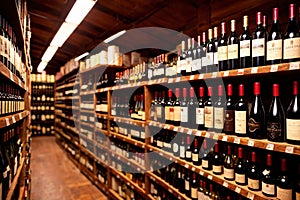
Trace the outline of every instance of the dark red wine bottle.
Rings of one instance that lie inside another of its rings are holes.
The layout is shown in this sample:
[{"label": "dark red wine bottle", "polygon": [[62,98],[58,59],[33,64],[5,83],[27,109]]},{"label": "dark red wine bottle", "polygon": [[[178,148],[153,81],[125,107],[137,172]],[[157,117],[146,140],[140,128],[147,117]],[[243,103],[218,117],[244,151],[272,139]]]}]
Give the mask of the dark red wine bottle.
[{"label": "dark red wine bottle", "polygon": [[236,30],[236,22],[235,20],[231,20],[231,33],[228,39],[228,68],[231,69],[236,69],[240,68],[239,65],[239,41],[238,36]]},{"label": "dark red wine bottle", "polygon": [[207,64],[207,73],[213,72],[214,66],[214,53],[216,52],[215,45],[213,40],[213,36],[212,29],[209,29],[208,32],[208,42],[206,47],[207,53],[206,52]]},{"label": "dark red wine bottle", "polygon": [[201,161],[199,157],[199,149],[200,151],[198,139],[199,138],[195,137],[193,145],[192,156],[192,161],[194,165],[199,166],[201,163]]},{"label": "dark red wine bottle", "polygon": [[198,195],[198,186],[197,175],[194,171],[191,182],[191,199],[193,200],[197,200],[198,198],[197,199]]},{"label": "dark red wine bottle", "polygon": [[290,4],[289,7],[289,20],[287,28],[284,36],[283,47],[283,60],[286,62],[292,62],[299,61],[300,59],[300,35],[299,28],[296,22],[296,18],[295,13],[296,15],[295,9],[296,5],[294,4]]},{"label": "dark red wine bottle", "polygon": [[239,147],[238,150],[238,158],[237,163],[235,167],[235,182],[239,185],[247,185],[246,168],[246,167],[243,156],[243,149]]},{"label": "dark red wine bottle", "polygon": [[212,99],[211,97],[212,97],[213,88],[212,87],[208,87],[208,98],[206,102],[205,103],[205,109],[204,111],[205,115],[204,120],[205,118],[205,128],[206,130],[210,130],[210,132],[213,128],[213,122],[214,116],[213,118],[214,111]]},{"label": "dark red wine bottle", "polygon": [[227,98],[225,111],[224,128],[223,130],[225,134],[234,134],[235,132],[235,107],[233,102],[232,101],[232,84],[228,84],[227,89]]},{"label": "dark red wine bottle", "polygon": [[[172,95],[172,91],[170,88],[168,91],[168,100],[165,104],[165,121],[167,124],[171,124],[173,121],[173,115],[174,111],[173,104]],[[171,111],[172,113],[169,112]]]},{"label": "dark red wine bottle", "polygon": [[253,152],[251,154],[251,163],[249,168],[248,169],[247,178],[248,176],[248,188],[253,191],[260,191],[261,189],[261,172],[257,164],[256,154],[257,153]]},{"label": "dark red wine bottle", "polygon": [[185,88],[183,88],[183,93],[182,98],[183,96],[181,103],[180,102],[181,106],[181,121],[180,125],[184,127],[188,127],[188,115],[189,117],[188,113],[188,109],[187,94],[187,89]]},{"label": "dark red wine bottle", "polygon": [[178,126],[180,125],[181,117],[181,110],[179,98],[180,98],[180,89],[178,88],[176,88],[175,92],[176,96],[176,100],[174,101],[173,108],[173,125]]},{"label": "dark red wine bottle", "polygon": [[218,88],[218,101],[215,103],[214,108],[214,131],[218,133],[221,133],[223,131],[224,123],[224,106],[223,93],[223,89],[222,85],[219,85]]},{"label": "dark red wine bottle", "polygon": [[198,125],[198,130],[203,130],[205,129],[204,122],[205,113],[204,112],[205,105],[203,104],[205,103],[204,100],[204,87],[200,87],[199,90],[198,109],[197,107],[196,110],[196,125]]},{"label": "dark red wine bottle", "polygon": [[207,52],[206,47],[207,45],[206,38],[207,40],[206,36],[206,32],[203,32],[202,35],[202,40],[201,45],[202,49],[201,53],[202,52],[201,56],[202,64],[201,70],[200,72],[201,74],[206,73],[207,69],[207,61],[206,50]]},{"label": "dark red wine bottle", "polygon": [[248,125],[248,135],[250,138],[261,139],[265,138],[265,112],[264,107],[262,101],[260,97],[260,82],[255,82],[254,85],[254,93],[255,97],[253,102],[251,108],[249,116]]},{"label": "dark red wine bottle", "polygon": [[267,136],[268,140],[278,142],[283,142],[284,140],[285,126],[285,116],[281,102],[279,96],[279,84],[273,84],[273,97],[272,101],[267,118]]},{"label": "dark red wine bottle", "polygon": [[232,180],[231,181],[235,179],[234,172],[234,162],[231,152],[231,146],[228,145],[228,149],[227,154],[225,157],[224,162],[224,179],[228,180]]},{"label": "dark red wine bottle", "polygon": [[267,154],[267,164],[266,168],[262,171],[262,192],[265,196],[270,197],[276,197],[276,182],[275,184],[276,179],[274,175],[274,173],[272,163],[272,158],[271,154]]},{"label": "dark red wine bottle", "polygon": [[257,12],[256,17],[256,21],[257,27],[253,34],[252,45],[252,64],[254,67],[261,66],[265,65],[266,53],[266,47],[265,45],[267,37],[267,30],[263,27],[262,18],[262,14],[261,12]]},{"label": "dark red wine bottle", "polygon": [[211,158],[210,154],[210,150],[207,145],[207,141],[208,140],[204,139],[203,143],[202,147],[203,145],[203,153],[202,164],[202,168],[206,170],[211,170],[212,168]]},{"label": "dark red wine bottle", "polygon": [[240,37],[240,64],[241,68],[247,68],[252,66],[251,48],[251,40],[252,38],[249,30],[248,23],[248,16],[244,16],[243,19],[243,32]]},{"label": "dark red wine bottle", "polygon": [[186,126],[193,129],[197,128],[196,123],[196,114],[197,102],[195,98],[195,94],[194,89],[192,86],[190,89],[190,98],[188,102],[188,118],[187,116],[188,122],[188,126]]},{"label": "dark red wine bottle", "polygon": [[278,15],[279,17],[279,12],[278,14],[279,9],[277,8],[273,8],[273,22],[268,36],[267,47],[267,64],[278,64],[281,62],[282,58],[282,33],[280,25]]},{"label": "dark red wine bottle", "polygon": [[219,175],[223,174],[223,159],[222,161],[221,156],[219,152],[219,146],[218,142],[216,142],[214,148],[214,152],[212,160],[212,166],[213,172],[214,174]]},{"label": "dark red wine bottle", "polygon": [[228,40],[226,32],[226,22],[222,22],[221,25],[221,36],[218,43],[218,59],[219,71],[223,71],[228,70],[228,49],[227,42]]},{"label": "dark red wine bottle", "polygon": [[280,199],[288,200],[292,200],[293,192],[293,182],[291,179],[291,178],[288,173],[287,165],[287,161],[285,158],[281,158],[281,171],[277,180],[277,188],[276,186],[277,194],[277,198]]},{"label": "dark red wine bottle", "polygon": [[248,121],[248,106],[244,98],[244,86],[245,85],[241,84],[239,86],[239,96],[240,98],[238,102],[236,103],[235,108],[235,134],[241,137],[245,137],[247,134],[248,127],[247,129]]},{"label": "dark red wine bottle", "polygon": [[298,87],[298,83],[299,82],[295,81],[293,83],[293,95],[294,95],[289,106],[287,110],[286,119],[286,139],[288,143],[295,144],[300,144],[300,101]]}]

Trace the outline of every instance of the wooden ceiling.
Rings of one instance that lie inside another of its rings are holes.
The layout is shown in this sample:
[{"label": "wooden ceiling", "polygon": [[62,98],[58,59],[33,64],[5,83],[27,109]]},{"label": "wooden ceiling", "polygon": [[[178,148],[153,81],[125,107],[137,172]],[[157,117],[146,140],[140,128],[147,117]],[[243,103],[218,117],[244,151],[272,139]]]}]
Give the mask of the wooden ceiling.
[{"label": "wooden ceiling", "polygon": [[[255,18],[255,14],[258,10],[266,12],[271,16],[271,7],[281,5],[286,17],[288,3],[293,2],[299,3],[299,0],[279,1],[281,0],[266,0],[262,1],[254,0],[245,0],[241,1],[231,0],[131,0],[98,0],[96,4],[86,18],[77,28],[65,43],[56,53],[46,68],[47,73],[54,74],[69,60],[87,51],[90,51],[105,39],[119,31],[142,27],[159,27],[168,28],[185,34],[189,36],[195,37],[202,32],[215,25],[219,25],[221,21],[234,19],[238,19],[238,27],[241,27],[242,17],[245,14],[249,14],[250,22],[253,31]],[[32,65],[35,72],[43,54],[76,0],[28,0],[28,10],[30,15],[32,36],[31,41],[31,53]],[[142,33],[140,40],[145,37]],[[125,46],[131,44],[121,44]],[[287,21],[285,17],[283,21]],[[269,22],[271,21],[269,16]]]}]

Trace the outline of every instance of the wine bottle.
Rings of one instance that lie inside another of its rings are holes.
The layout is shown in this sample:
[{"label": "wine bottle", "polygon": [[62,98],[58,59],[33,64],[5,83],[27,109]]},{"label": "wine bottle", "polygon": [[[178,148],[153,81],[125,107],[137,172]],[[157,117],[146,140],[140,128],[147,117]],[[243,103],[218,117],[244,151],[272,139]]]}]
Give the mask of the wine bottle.
[{"label": "wine bottle", "polygon": [[214,30],[214,35],[213,39],[214,47],[215,51],[213,56],[214,58],[213,67],[212,72],[217,72],[218,70],[218,39],[219,41],[218,36],[218,27],[214,27],[213,32]]},{"label": "wine bottle", "polygon": [[202,51],[201,41],[201,37],[202,36],[198,35],[197,43],[196,54],[196,69],[195,73],[197,74],[201,73],[202,69],[202,59],[201,55],[203,54]]},{"label": "wine bottle", "polygon": [[221,158],[221,156],[219,152],[219,146],[218,142],[216,142],[214,148],[214,152],[212,161],[212,165],[213,173],[217,175],[219,175],[223,174],[223,162]]},{"label": "wine bottle", "polygon": [[247,175],[248,179],[248,188],[253,191],[257,191],[261,190],[261,173],[257,165],[256,157],[256,153],[254,152],[252,152],[251,155],[251,160],[250,169],[249,167]]},{"label": "wine bottle", "polygon": [[198,62],[197,47],[195,45],[195,40],[193,37],[191,40],[191,52],[192,56],[191,67],[192,71],[191,74],[194,75],[199,73],[197,64]]},{"label": "wine bottle", "polygon": [[192,200],[197,200],[198,198],[197,199],[198,195],[198,184],[197,179],[197,175],[194,171],[191,182],[191,195],[190,195]]},{"label": "wine bottle", "polygon": [[207,72],[207,57],[206,53],[207,49],[206,48],[207,44],[206,39],[206,32],[203,32],[202,35],[202,44],[201,42],[202,52],[201,50],[202,54],[201,57],[202,63],[202,67],[200,73],[202,74]]},{"label": "wine bottle", "polygon": [[231,20],[231,33],[228,39],[228,69],[238,69],[239,67],[239,41],[236,30],[236,22],[235,20]]},{"label": "wine bottle", "polygon": [[293,192],[293,186],[292,181],[290,177],[287,172],[287,162],[285,158],[281,158],[281,171],[279,176],[277,180],[277,188],[276,186],[277,194],[277,198],[280,199],[288,200],[292,200]]},{"label": "wine bottle", "polygon": [[260,139],[264,139],[265,137],[265,112],[263,104],[260,97],[260,82],[255,82],[254,85],[254,92],[255,98],[252,104],[249,116],[248,125],[248,136],[251,138]]},{"label": "wine bottle", "polygon": [[184,127],[188,127],[189,122],[188,117],[189,119],[188,115],[189,117],[188,103],[186,98],[187,96],[187,89],[185,88],[183,88],[183,95],[182,95],[183,97],[181,103],[181,123],[180,125]]},{"label": "wine bottle", "polygon": [[277,8],[273,8],[273,20],[270,32],[268,36],[267,47],[267,63],[271,65],[272,64],[277,64],[281,62],[282,58],[282,34],[280,25],[278,17],[279,14],[278,13],[279,9]]},{"label": "wine bottle", "polygon": [[218,97],[219,97],[217,102],[215,103],[214,108],[214,131],[218,133],[221,133],[223,131],[224,123],[224,110],[223,93],[223,89],[222,85],[219,85],[218,88]]},{"label": "wine bottle", "polygon": [[299,145],[300,143],[300,133],[299,135],[300,129],[300,99],[298,93],[298,83],[299,82],[295,81],[293,83],[293,93],[294,97],[293,97],[289,106],[287,110],[286,123],[286,139],[288,143],[297,144]]},{"label": "wine bottle", "polygon": [[238,150],[238,159],[237,164],[234,171],[235,171],[235,182],[239,185],[247,185],[246,170],[246,168],[243,157],[243,149],[239,147]]},{"label": "wine bottle", "polygon": [[262,171],[262,192],[265,196],[270,197],[276,197],[276,191],[275,178],[273,172],[274,174],[272,167],[272,158],[271,154],[267,154],[267,164],[266,168]]},{"label": "wine bottle", "polygon": [[240,100],[236,103],[235,108],[235,134],[242,137],[247,135],[247,125],[248,119],[247,121],[248,115],[248,108],[247,104],[244,99],[244,86],[245,85],[241,84],[239,86],[239,94]]},{"label": "wine bottle", "polygon": [[190,172],[191,171],[187,170],[185,176],[185,192],[186,196],[190,198],[191,196],[191,183],[190,185],[191,179]]},{"label": "wine bottle", "polygon": [[201,165],[201,159],[198,157],[200,157],[199,154],[199,149],[200,151],[199,146],[198,138],[196,136],[193,143],[192,156],[192,160],[193,164],[197,166]]},{"label": "wine bottle", "polygon": [[181,74],[183,76],[187,75],[186,74],[186,60],[187,54],[186,52],[185,41],[182,41],[181,46],[181,54],[182,54],[180,62]]},{"label": "wine bottle", "polygon": [[191,136],[188,135],[187,138],[186,144],[187,146],[185,152],[185,160],[188,162],[192,162],[192,151],[191,144],[192,146],[191,140]]},{"label": "wine bottle", "polygon": [[204,116],[205,118],[204,114],[205,116],[204,107],[205,109],[204,102],[204,98],[203,100],[204,94],[204,87],[200,87],[199,90],[198,109],[197,107],[196,110],[196,123],[198,126],[198,130],[204,130],[205,128],[205,123]]},{"label": "wine bottle", "polygon": [[232,84],[228,84],[227,89],[227,100],[225,106],[226,104],[225,113],[224,126],[224,130],[223,130],[225,134],[234,134],[235,128],[235,107],[232,101]]},{"label": "wine bottle", "polygon": [[165,97],[165,91],[162,91],[161,96],[159,99],[159,100],[156,112],[157,112],[158,121],[162,123],[164,123],[165,122],[166,124],[165,119],[165,104],[166,106]]},{"label": "wine bottle", "polygon": [[221,36],[218,43],[218,59],[219,71],[223,71],[228,70],[228,49],[227,42],[228,40],[226,32],[226,22],[222,22],[221,25]]},{"label": "wine bottle", "polygon": [[[196,114],[197,104],[196,102],[194,89],[192,86],[190,89],[190,98],[188,102],[188,114],[187,119],[188,123],[187,127],[192,128],[192,129],[196,128]],[[190,116],[192,117],[189,117]]]},{"label": "wine bottle", "polygon": [[226,157],[225,155],[224,164],[224,179],[229,180],[231,181],[235,179],[234,172],[234,163],[231,152],[231,146],[228,145],[228,151]]},{"label": "wine bottle", "polygon": [[[150,116],[152,121],[158,121],[157,114],[156,110],[157,110],[156,108],[158,104],[158,93],[156,90],[154,93],[154,98],[151,102],[151,112]],[[112,113],[113,116],[113,108],[111,113]],[[116,98],[117,97],[113,98],[116,99]]]},{"label": "wine bottle", "polygon": [[248,16],[244,16],[243,19],[243,28],[244,28],[243,32],[240,37],[240,64],[241,68],[247,68],[252,66],[251,51],[251,35],[248,26]]},{"label": "wine bottle", "polygon": [[[180,125],[181,117],[181,110],[179,98],[180,98],[180,90],[181,89],[177,88],[175,89],[176,99],[173,104],[173,124],[176,126],[179,126]],[[170,113],[172,113],[171,110]],[[172,114],[170,115],[171,117],[172,115]]]},{"label": "wine bottle", "polygon": [[252,45],[252,63],[253,67],[261,66],[265,65],[266,49],[265,44],[267,37],[267,31],[268,30],[264,29],[262,21],[262,14],[261,12],[257,12],[256,17],[256,21],[257,27],[253,34]]},{"label": "wine bottle", "polygon": [[192,51],[191,38],[188,38],[187,43],[188,48],[187,46],[186,60],[185,58],[186,62],[185,62],[186,64],[186,74],[184,75],[191,75],[192,73]]},{"label": "wine bottle", "polygon": [[203,153],[202,164],[202,168],[206,170],[210,170],[212,169],[212,165],[210,155],[210,151],[207,145],[207,141],[208,140],[204,139],[203,143],[202,147],[203,145]]},{"label": "wine bottle", "polygon": [[172,110],[172,114],[173,114],[173,109],[174,111],[173,104],[172,95],[172,91],[170,88],[168,91],[168,100],[165,104],[165,123],[170,124],[173,122],[173,116],[170,112],[171,108]]},{"label": "wine bottle", "polygon": [[205,199],[203,185],[203,180],[200,179],[199,184],[198,193],[197,197],[198,195],[198,200],[200,200]]},{"label": "wine bottle", "polygon": [[289,7],[289,20],[287,28],[284,36],[283,45],[283,58],[285,62],[292,62],[299,61],[300,59],[300,35],[299,28],[296,23],[296,18],[295,13],[296,15],[295,9],[296,5],[294,4],[290,4]]},{"label": "wine bottle", "polygon": [[208,87],[208,98],[206,102],[205,103],[204,113],[205,117],[204,115],[205,123],[205,129],[207,130],[211,129],[212,131],[213,127],[213,118],[214,120],[213,114],[214,114],[213,112],[214,108],[213,110],[213,105],[212,98],[211,98],[213,93],[212,93],[213,88],[212,87]]},{"label": "wine bottle", "polygon": [[214,53],[216,52],[214,42],[213,40],[212,29],[208,29],[208,42],[206,47],[207,53],[206,52],[207,64],[207,73],[213,72],[214,66],[213,68],[214,62]]},{"label": "wine bottle", "polygon": [[279,84],[273,84],[273,96],[272,103],[271,103],[267,118],[267,136],[268,140],[277,142],[281,142],[284,141],[285,119],[285,117],[282,105],[279,96]]}]

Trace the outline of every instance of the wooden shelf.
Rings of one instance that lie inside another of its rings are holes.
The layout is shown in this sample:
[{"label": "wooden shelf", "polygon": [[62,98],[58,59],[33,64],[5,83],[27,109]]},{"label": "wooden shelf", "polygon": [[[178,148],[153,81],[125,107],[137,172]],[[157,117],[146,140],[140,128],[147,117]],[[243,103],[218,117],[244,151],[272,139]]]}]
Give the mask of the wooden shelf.
[{"label": "wooden shelf", "polygon": [[136,167],[137,171],[140,173],[145,173],[146,171],[145,167],[141,165],[135,161],[131,159],[129,159],[126,157],[115,152],[110,150],[111,154],[113,158],[117,158],[117,160],[120,160],[128,165],[132,166],[132,165]]},{"label": "wooden shelf", "polygon": [[56,113],[56,116],[63,118],[68,120],[73,121],[75,122],[76,120],[72,117],[67,117],[61,114]]},{"label": "wooden shelf", "polygon": [[192,200],[184,194],[183,194],[177,189],[173,187],[173,186],[166,182],[162,179],[151,172],[148,172],[145,174],[149,176],[151,180],[165,188],[168,188],[168,192],[169,192],[175,196],[179,197],[178,198],[178,199],[185,200]]},{"label": "wooden shelf", "polygon": [[56,128],[54,130],[66,139],[70,141],[71,143],[72,141],[72,137],[64,133],[63,132],[63,131]]},{"label": "wooden shelf", "polygon": [[66,106],[65,104],[61,104],[61,105],[56,104],[55,107],[65,109],[71,109],[69,110],[73,109],[71,110],[75,109],[77,110],[80,109],[73,106]]},{"label": "wooden shelf", "polygon": [[144,149],[145,148],[145,144],[146,143],[142,142],[135,140],[123,135],[110,131],[109,132],[109,136],[110,134],[113,138],[117,138],[133,145]]},{"label": "wooden shelf", "polygon": [[80,96],[91,95],[95,94],[96,90],[92,90],[94,91],[90,91],[80,92]]},{"label": "wooden shelf", "polygon": [[82,113],[91,114],[95,115],[95,111],[93,110],[80,109],[81,114]]},{"label": "wooden shelf", "polygon": [[275,151],[292,154],[299,155],[300,155],[300,146],[298,145],[289,144],[285,142],[275,142],[269,141],[266,139],[261,140],[257,139],[252,139],[248,137],[239,137],[232,135],[227,135],[223,133],[217,133],[213,132],[201,131],[195,129],[191,129],[183,127],[175,126],[166,124],[162,124],[158,122],[150,121],[148,126],[154,126],[178,132],[186,133],[187,134],[197,136],[214,139],[215,140],[223,141],[228,143],[232,143],[239,144],[252,147],[260,148],[262,149]]},{"label": "wooden shelf", "polygon": [[68,73],[63,75],[58,79],[57,78],[56,82],[65,81],[72,77],[72,76],[77,75],[75,74],[79,71],[79,67],[74,69]]},{"label": "wooden shelf", "polygon": [[25,189],[25,187],[23,186],[21,186],[20,189],[18,200],[23,200]]},{"label": "wooden shelf", "polygon": [[74,82],[66,84],[56,87],[56,91],[70,87],[73,87],[77,84]]},{"label": "wooden shelf", "polygon": [[11,188],[10,186],[6,199],[8,200],[12,199],[13,194],[16,188],[17,184],[18,183],[22,168],[23,168],[25,159],[24,157],[22,158],[21,158],[19,167],[18,168],[15,176],[11,184]]},{"label": "wooden shelf", "polygon": [[0,73],[15,84],[19,86],[21,88],[26,91],[28,91],[28,89],[26,85],[14,74],[0,61]]},{"label": "wooden shelf", "polygon": [[144,127],[148,124],[147,123],[146,121],[136,120],[129,118],[117,117],[113,116],[109,116],[109,120],[114,120],[112,121],[124,123],[131,125]]},{"label": "wooden shelf", "polygon": [[110,189],[109,188],[109,193],[112,197],[113,199],[118,200],[122,200],[124,199],[120,197],[114,190]]},{"label": "wooden shelf", "polygon": [[0,129],[3,128],[4,128],[21,120],[27,117],[28,115],[29,117],[30,112],[26,110],[21,112],[20,112],[16,114],[5,116],[0,118]]},{"label": "wooden shelf", "polygon": [[56,97],[56,100],[74,100],[72,99],[76,100],[79,99],[79,96],[67,96],[63,97]]},{"label": "wooden shelf", "polygon": [[94,127],[94,122],[88,122],[90,123],[81,121],[80,123],[82,123],[80,124],[91,128],[94,129],[95,125]]},{"label": "wooden shelf", "polygon": [[84,74],[88,72],[90,72],[95,70],[99,70],[103,71],[101,70],[112,69],[125,69],[125,68],[121,66],[111,65],[99,65],[101,64],[94,66],[87,69],[83,71],[80,71],[80,74]]},{"label": "wooden shelf", "polygon": [[199,174],[204,177],[205,177],[214,182],[224,186],[225,187],[240,194],[241,195],[250,199],[257,200],[271,199],[273,198],[268,198],[263,195],[262,192],[255,192],[248,189],[247,186],[241,186],[237,184],[233,181],[228,181],[224,179],[224,175],[214,175],[212,171],[208,171],[201,168],[203,167],[193,165],[193,164],[180,159],[179,158],[174,156],[170,153],[164,151],[158,148],[151,146],[152,145],[148,145],[145,147],[151,151],[159,153],[159,155],[163,156],[168,159],[175,162],[188,169]]}]

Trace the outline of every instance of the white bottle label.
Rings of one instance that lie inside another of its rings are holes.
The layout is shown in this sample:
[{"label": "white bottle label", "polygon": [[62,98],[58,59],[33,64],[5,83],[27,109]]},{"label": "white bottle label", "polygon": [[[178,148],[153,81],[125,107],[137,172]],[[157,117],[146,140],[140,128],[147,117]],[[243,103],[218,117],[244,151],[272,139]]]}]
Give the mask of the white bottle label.
[{"label": "white bottle label", "polygon": [[214,60],[213,55],[214,57],[213,52],[209,52],[211,53],[207,53],[206,55],[207,61],[206,59],[207,65],[213,65]]},{"label": "white bottle label", "polygon": [[281,200],[292,200],[292,189],[286,189],[280,188],[278,185],[277,187],[277,198]]},{"label": "white bottle label", "polygon": [[191,188],[191,197],[195,199],[197,198],[197,188]]},{"label": "white bottle label", "polygon": [[267,43],[267,59],[265,60],[271,60],[282,59],[282,39],[277,39],[279,40],[275,40],[269,41]]},{"label": "white bottle label", "polygon": [[252,57],[266,56],[265,55],[265,39],[263,38],[261,39],[256,39],[252,40]]},{"label": "white bottle label", "polygon": [[273,184],[267,184],[263,182],[262,183],[262,192],[263,192],[270,195],[275,195],[275,185]]},{"label": "white bottle label", "polygon": [[246,126],[246,118],[247,112],[245,111],[235,111],[235,132],[241,134],[245,134],[247,133]]},{"label": "white bottle label", "polygon": [[221,46],[219,47],[218,48],[218,61],[221,61],[228,60],[228,47],[226,46]]},{"label": "white bottle label", "polygon": [[260,183],[259,185],[259,180],[255,180],[250,178],[248,178],[248,187],[254,189],[255,190],[259,189]]},{"label": "white bottle label", "polygon": [[204,194],[202,192],[198,191],[198,200],[204,200],[205,198]]},{"label": "white bottle label", "polygon": [[181,122],[188,122],[188,107],[181,107]]},{"label": "white bottle label", "polygon": [[250,40],[243,40],[245,41],[240,41],[240,57],[245,57],[250,56],[251,49],[250,48]]},{"label": "white bottle label", "polygon": [[[175,111],[173,106],[170,106],[169,109],[169,120],[174,121],[174,112],[175,114],[174,110]],[[180,116],[179,119],[180,121]],[[179,106],[178,108],[180,108]],[[177,110],[176,109],[176,111],[177,111]],[[180,110],[179,109],[179,111],[180,111]]]},{"label": "white bottle label", "polygon": [[157,106],[156,109],[156,115],[158,119],[161,119],[162,117],[162,108],[159,106]]},{"label": "white bottle label", "polygon": [[209,166],[208,160],[202,160],[202,167],[206,168],[210,167]]},{"label": "white bottle label", "polygon": [[234,179],[234,169],[229,169],[224,167],[224,177],[230,179]]},{"label": "white bottle label", "polygon": [[238,44],[231,44],[233,45],[228,45],[228,59],[237,59],[238,57]]},{"label": "white bottle label", "polygon": [[157,146],[159,147],[163,147],[163,143],[159,140],[157,140]]},{"label": "white bottle label", "polygon": [[186,158],[192,158],[192,153],[190,151],[186,151]]},{"label": "white bottle label", "polygon": [[176,153],[178,152],[179,148],[178,144],[177,143],[173,143],[173,152]]},{"label": "white bottle label", "polygon": [[189,73],[192,71],[192,64],[191,66],[192,58],[190,57],[186,59],[186,66],[185,64],[186,68],[186,72]]},{"label": "white bottle label", "polygon": [[293,140],[300,141],[300,133],[299,135],[300,129],[300,120],[298,119],[286,119],[286,127],[287,139]]},{"label": "white bottle label", "polygon": [[212,64],[218,65],[218,52],[214,52],[214,56],[213,54],[214,58],[214,63]]},{"label": "white bottle label", "polygon": [[222,173],[222,166],[217,166],[213,165],[212,168],[213,166],[213,172],[218,173]]},{"label": "white bottle label", "polygon": [[185,190],[190,190],[190,182],[185,180]]},{"label": "white bottle label", "polygon": [[287,59],[300,58],[300,37],[296,37],[298,38],[294,38],[286,39],[284,40],[284,44],[283,59]]},{"label": "white bottle label", "polygon": [[196,108],[196,124],[204,124],[204,108]]},{"label": "white bottle label", "polygon": [[224,108],[214,107],[214,127],[217,129],[223,129],[224,123]]},{"label": "white bottle label", "polygon": [[180,156],[181,158],[185,158],[185,146],[180,146]]},{"label": "white bottle label", "polygon": [[209,128],[213,128],[213,118],[214,120],[213,115],[213,107],[207,106],[205,106],[205,118],[204,116],[205,122],[205,127]]},{"label": "white bottle label", "polygon": [[239,183],[244,184],[246,181],[245,174],[241,174],[235,173],[235,181]]},{"label": "white bottle label", "polygon": [[170,113],[169,115],[170,106],[165,106],[165,120],[170,120]]},{"label": "white bottle label", "polygon": [[192,155],[192,161],[197,162],[199,161],[199,155],[194,153]]}]

